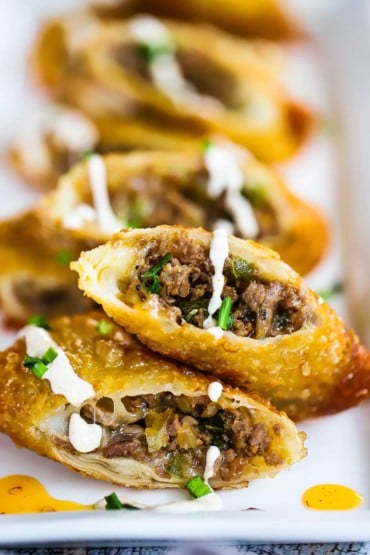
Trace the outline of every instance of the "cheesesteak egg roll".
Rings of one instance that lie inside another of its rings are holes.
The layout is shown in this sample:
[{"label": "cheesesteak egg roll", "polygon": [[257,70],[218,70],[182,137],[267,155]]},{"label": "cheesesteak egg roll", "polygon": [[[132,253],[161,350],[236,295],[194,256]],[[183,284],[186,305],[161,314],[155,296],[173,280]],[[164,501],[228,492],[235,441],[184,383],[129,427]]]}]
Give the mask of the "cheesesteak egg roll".
[{"label": "cheesesteak egg roll", "polygon": [[277,253],[259,245],[227,235],[224,230],[216,230],[213,234],[202,229],[188,229],[180,227],[160,226],[152,229],[125,230],[117,234],[106,244],[82,255],[71,267],[79,273],[79,287],[91,298],[100,304],[109,315],[153,349],[241,387],[257,391],[295,419],[330,413],[349,407],[369,396],[370,364],[369,352],[361,346],[355,333],[346,329],[345,324],[328,305],[306,286],[298,274],[280,260]]},{"label": "cheesesteak egg roll", "polygon": [[111,321],[101,311],[84,315],[64,317],[48,322],[48,330],[31,324],[21,330],[14,345],[0,355],[0,430],[8,435],[20,446],[32,449],[39,454],[51,458],[84,475],[127,486],[153,488],[184,487],[191,477],[203,474],[209,449],[214,454],[214,476],[209,480],[213,488],[237,488],[246,485],[252,479],[270,476],[298,461],[305,455],[304,436],[287,417],[256,397],[222,384],[207,376],[198,374],[182,365],[167,360],[148,350],[132,336]]}]

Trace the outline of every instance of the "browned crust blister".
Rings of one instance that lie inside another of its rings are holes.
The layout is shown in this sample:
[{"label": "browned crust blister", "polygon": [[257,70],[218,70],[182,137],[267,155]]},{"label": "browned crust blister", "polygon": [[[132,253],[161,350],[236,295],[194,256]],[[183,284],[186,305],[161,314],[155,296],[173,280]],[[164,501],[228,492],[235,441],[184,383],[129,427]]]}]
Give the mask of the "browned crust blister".
[{"label": "browned crust blister", "polygon": [[[276,253],[254,243],[229,237],[230,254],[244,258],[257,266],[260,277],[289,284],[301,291],[305,298],[305,303],[312,313],[313,321],[298,331],[261,340],[240,337],[226,331],[218,341],[208,331],[184,322],[178,324],[167,309],[155,300],[155,294],[147,303],[131,301],[130,305],[125,303],[124,290],[134,272],[135,265],[141,263],[150,245],[157,240],[170,240],[179,244],[185,239],[194,243],[209,246],[212,234],[201,229],[191,230],[178,227],[161,226],[153,229],[126,231],[117,234],[105,245],[81,255],[80,260],[72,265],[79,274],[79,287],[90,297],[100,304],[109,315],[151,348],[175,359],[185,361],[197,368],[248,390],[256,391],[296,420],[331,413],[354,405],[369,395],[370,363],[369,352],[361,346],[355,333],[347,330],[345,324],[328,305],[320,300],[318,296],[307,288],[300,277],[281,261]],[[116,288],[118,279],[121,289]]]}]

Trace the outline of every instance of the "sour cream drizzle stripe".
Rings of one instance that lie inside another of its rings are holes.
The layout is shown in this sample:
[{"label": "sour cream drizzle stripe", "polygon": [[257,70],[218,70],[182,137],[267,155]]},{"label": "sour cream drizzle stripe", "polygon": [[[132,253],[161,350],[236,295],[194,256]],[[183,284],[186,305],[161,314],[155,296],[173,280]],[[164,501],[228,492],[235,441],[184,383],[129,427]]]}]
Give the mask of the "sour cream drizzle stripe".
[{"label": "sour cream drizzle stripe", "polygon": [[97,220],[101,229],[109,234],[117,232],[123,226],[116,218],[112,210],[110,203],[107,186],[107,177],[105,164],[103,159],[100,155],[94,154],[88,158],[88,172],[93,201],[95,207]]},{"label": "sour cream drizzle stripe", "polygon": [[148,16],[142,16],[134,19],[130,26],[130,32],[134,39],[140,44],[151,46],[168,46],[166,51],[155,56],[149,61],[149,70],[152,78],[158,89],[166,95],[174,100],[180,100],[195,95],[194,89],[191,85],[183,76],[179,65],[174,54],[175,48],[172,37],[166,26],[154,17]]},{"label": "sour cream drizzle stripe", "polygon": [[91,384],[78,376],[74,371],[68,358],[63,350],[54,341],[46,330],[37,326],[29,325],[18,332],[18,337],[24,337],[26,344],[26,351],[29,356],[38,357],[42,357],[49,347],[52,347],[58,355],[47,367],[48,368],[42,378],[49,380],[53,393],[63,395],[71,405],[78,406],[86,400],[94,396],[95,392]]},{"label": "sour cream drizzle stripe", "polygon": [[221,296],[224,285],[224,279],[223,270],[225,261],[229,253],[228,238],[227,233],[222,229],[218,229],[214,231],[210,247],[210,259],[214,269],[214,274],[212,277],[212,287],[213,289],[211,298],[208,307],[209,316],[203,323],[203,328],[210,328],[215,325],[213,318],[213,314],[219,309],[222,303],[222,299]]},{"label": "sour cream drizzle stripe", "polygon": [[87,423],[78,413],[73,413],[70,418],[69,425],[69,439],[74,448],[81,453],[87,453],[95,450],[100,445],[103,433],[102,427],[100,425],[92,423],[92,424]]},{"label": "sour cream drizzle stripe", "polygon": [[248,201],[241,192],[244,184],[244,174],[239,166],[236,154],[229,148],[224,148],[217,145],[210,145],[206,151],[204,157],[204,161],[209,174],[208,193],[212,198],[216,198],[220,196],[225,192],[225,201],[226,207],[232,216],[237,227],[245,238],[253,238],[257,236],[259,231],[259,227],[252,208]]}]

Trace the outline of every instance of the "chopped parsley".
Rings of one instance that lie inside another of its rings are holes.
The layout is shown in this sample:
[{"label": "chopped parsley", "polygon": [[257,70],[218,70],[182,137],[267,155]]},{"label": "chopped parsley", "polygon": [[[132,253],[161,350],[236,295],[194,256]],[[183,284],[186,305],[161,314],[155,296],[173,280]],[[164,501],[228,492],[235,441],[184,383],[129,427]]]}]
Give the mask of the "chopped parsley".
[{"label": "chopped parsley", "polygon": [[37,326],[46,330],[50,330],[50,327],[43,315],[33,315],[27,320],[27,324]]},{"label": "chopped parsley", "polygon": [[64,266],[68,265],[71,261],[73,257],[71,252],[67,250],[61,250],[56,253],[55,258],[57,263]]},{"label": "chopped parsley", "polygon": [[99,321],[96,327],[97,330],[100,334],[104,335],[106,335],[110,334],[113,328],[113,327],[112,323],[106,320],[103,319]]},{"label": "chopped parsley", "polygon": [[200,476],[196,476],[190,480],[187,484],[187,488],[190,494],[193,498],[199,498],[211,493],[212,493],[212,489]]},{"label": "chopped parsley", "polygon": [[143,284],[145,288],[152,293],[155,294],[159,293],[160,287],[159,279],[158,274],[161,270],[172,258],[172,253],[167,252],[165,256],[152,268],[145,273],[143,277]]},{"label": "chopped parsley", "polygon": [[23,362],[23,365],[27,368],[31,370],[34,375],[40,379],[42,378],[48,369],[47,366],[57,358],[58,354],[53,347],[49,347],[42,357],[36,357],[25,355]]},{"label": "chopped parsley", "polygon": [[88,160],[91,156],[95,154],[96,153],[92,150],[87,150],[83,152],[81,158],[83,160]]}]

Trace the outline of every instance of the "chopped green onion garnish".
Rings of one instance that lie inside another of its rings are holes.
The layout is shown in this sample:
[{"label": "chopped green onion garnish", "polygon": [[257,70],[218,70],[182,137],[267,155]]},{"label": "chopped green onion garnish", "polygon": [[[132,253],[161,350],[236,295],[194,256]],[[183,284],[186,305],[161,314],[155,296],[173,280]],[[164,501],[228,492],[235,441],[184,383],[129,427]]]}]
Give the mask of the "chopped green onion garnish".
[{"label": "chopped green onion garnish", "polygon": [[212,141],[209,138],[205,138],[201,143],[201,148],[203,153],[206,153],[213,145]]},{"label": "chopped green onion garnish", "polygon": [[104,498],[106,502],[106,510],[119,510],[123,508],[123,505],[115,492],[114,492],[109,495],[104,497]]},{"label": "chopped green onion garnish", "polygon": [[31,357],[27,355],[26,355],[24,359],[23,364],[25,367],[30,369],[34,375],[40,379],[41,379],[46,372],[47,370],[47,365],[40,358],[36,357]]},{"label": "chopped green onion garnish", "polygon": [[229,297],[225,297],[222,302],[220,309],[219,308],[218,320],[217,324],[221,329],[226,330],[230,329],[233,323],[233,319],[229,317],[231,316],[230,315],[232,304],[232,299]]},{"label": "chopped green onion garnish", "polygon": [[52,362],[57,358],[58,354],[52,347],[49,347],[42,357],[42,361],[46,364],[50,364]]},{"label": "chopped green onion garnish", "polygon": [[190,494],[193,498],[199,498],[211,493],[212,493],[212,489],[211,488],[201,477],[197,476],[193,478],[187,483],[187,488]]},{"label": "chopped green onion garnish", "polygon": [[243,192],[250,202],[253,207],[263,209],[268,203],[268,194],[266,186],[257,184],[253,185],[246,185],[243,190]]},{"label": "chopped green onion garnish", "polygon": [[43,315],[35,315],[31,317],[30,317],[27,322],[30,325],[35,325],[44,329],[48,330],[51,328],[50,327]]},{"label": "chopped green onion garnish", "polygon": [[105,497],[104,498],[106,502],[106,506],[105,509],[108,510],[120,510],[124,509],[131,510],[139,510],[139,508],[133,505],[125,503],[121,503],[116,493],[114,491],[113,493]]},{"label": "chopped green onion garnish", "polygon": [[41,379],[48,369],[47,365],[54,361],[57,357],[58,353],[50,346],[41,358],[37,357],[33,357],[26,354],[23,361],[23,364],[25,367],[30,369],[35,376]]},{"label": "chopped green onion garnish", "polygon": [[159,279],[158,274],[163,267],[172,259],[172,253],[168,252],[156,265],[145,273],[143,277],[143,283],[144,287],[152,293],[155,294],[159,293],[160,287]]},{"label": "chopped green onion garnish", "polygon": [[334,283],[329,289],[319,291],[318,293],[321,297],[323,299],[326,301],[330,300],[333,297],[343,292],[343,284],[339,282],[336,283]]},{"label": "chopped green onion garnish", "polygon": [[58,252],[57,251],[55,258],[56,258],[56,262],[61,265],[68,265],[71,261],[73,257],[72,256],[71,252],[67,250],[62,250]]},{"label": "chopped green onion garnish", "polygon": [[170,43],[142,43],[138,45],[140,55],[148,62],[151,62],[162,56],[174,53],[174,46]]},{"label": "chopped green onion garnish", "polygon": [[101,334],[103,335],[107,335],[110,333],[111,333],[113,327],[112,323],[106,320],[103,319],[99,321],[96,327],[97,331]]}]

